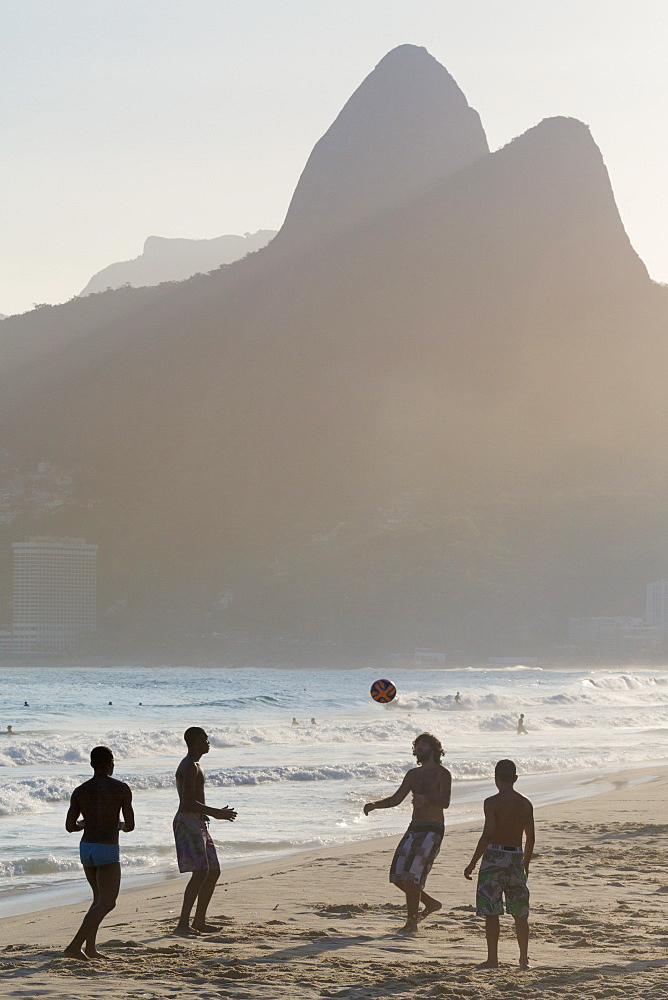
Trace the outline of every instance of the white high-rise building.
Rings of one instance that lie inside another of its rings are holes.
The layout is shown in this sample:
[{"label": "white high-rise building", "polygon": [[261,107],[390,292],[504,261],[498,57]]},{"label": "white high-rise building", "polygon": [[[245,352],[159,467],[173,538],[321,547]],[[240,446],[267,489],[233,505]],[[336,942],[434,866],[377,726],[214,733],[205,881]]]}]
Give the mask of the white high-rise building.
[{"label": "white high-rise building", "polygon": [[31,537],[27,541],[13,543],[13,645],[16,652],[48,651],[57,652],[72,649],[83,634],[96,629],[96,573],[97,545],[86,543],[85,539],[76,538]]},{"label": "white high-rise building", "polygon": [[664,637],[668,637],[668,580],[661,580],[646,585],[646,614],[645,616],[646,624],[659,628]]}]

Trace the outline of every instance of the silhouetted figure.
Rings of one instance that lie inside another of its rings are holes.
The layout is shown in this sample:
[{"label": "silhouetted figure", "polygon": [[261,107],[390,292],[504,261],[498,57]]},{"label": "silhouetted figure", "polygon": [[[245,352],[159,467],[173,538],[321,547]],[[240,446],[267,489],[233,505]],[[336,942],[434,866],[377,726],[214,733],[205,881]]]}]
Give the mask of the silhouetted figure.
[{"label": "silhouetted figure", "polygon": [[27,701],[24,701],[24,706],[22,707],[29,707],[29,705]]},{"label": "silhouetted figure", "polygon": [[[431,734],[425,733],[415,739],[412,751],[419,765],[407,772],[399,789],[392,795],[382,800],[365,804],[364,809],[365,816],[375,809],[391,808],[398,805],[412,792],[413,818],[396,850],[391,864],[390,879],[406,896],[407,920],[400,933],[413,935],[418,933],[418,922],[443,907],[441,902],[426,894],[424,887],[433,863],[439,852],[444,832],[444,810],[450,805],[451,785],[451,774],[441,763],[443,751],[440,741]],[[420,901],[424,904],[424,909],[418,913]]]},{"label": "silhouetted figure", "polygon": [[312,725],[316,725],[316,720],[313,716],[310,721]]},{"label": "silhouetted figure", "polygon": [[291,725],[294,726],[298,726],[299,724],[295,716],[294,718],[293,716]]},{"label": "silhouetted figure", "polygon": [[483,831],[470,863],[464,871],[464,876],[470,880],[478,859],[482,858],[478,879],[476,895],[476,915],[486,917],[487,960],[479,968],[498,968],[499,917],[504,912],[504,896],[506,912],[513,915],[520,954],[519,966],[523,969],[528,969],[529,913],[529,895],[527,877],[535,842],[533,807],[529,800],[515,791],[514,786],[517,779],[516,764],[511,760],[497,761],[495,769],[495,782],[499,793],[486,799],[484,803],[485,822]]},{"label": "silhouetted figure", "polygon": [[12,734],[13,736],[13,729],[11,724],[8,724],[7,727],[7,734]]},{"label": "silhouetted figure", "polygon": [[[205,777],[199,762],[201,757],[211,749],[206,732],[199,727],[190,727],[183,735],[189,751],[176,770],[176,783],[179,796],[179,808],[174,818],[173,825],[179,871],[193,873],[186,887],[180,917],[174,933],[184,937],[191,937],[219,930],[218,926],[206,924],[206,912],[220,873],[220,868],[214,844],[208,829],[208,817],[233,821],[238,813],[229,807],[216,808],[205,805],[204,787]],[[190,913],[197,900],[195,916],[190,927]]]},{"label": "silhouetted figure", "polygon": [[459,691],[457,691],[455,697],[455,703],[460,704],[461,702],[461,697]]},{"label": "silhouetted figure", "polygon": [[[121,874],[119,848],[119,831],[132,832],[135,824],[131,791],[128,785],[111,777],[114,769],[113,753],[107,746],[97,746],[91,752],[90,761],[94,771],[93,778],[77,787],[72,794],[65,824],[68,833],[84,830],[80,846],[80,857],[86,877],[93,891],[93,901],[77,933],[64,952],[66,956],[86,961],[90,959],[106,957],[97,951],[96,936],[101,921],[115,906],[119,891]],[[123,821],[118,821],[122,811]]]},{"label": "silhouetted figure", "polygon": [[525,727],[524,722],[524,714],[520,714],[517,724],[517,735],[522,735],[520,734],[528,735],[528,732]]},{"label": "silhouetted figure", "polygon": [[110,706],[112,706],[112,701],[109,701],[108,704]]}]

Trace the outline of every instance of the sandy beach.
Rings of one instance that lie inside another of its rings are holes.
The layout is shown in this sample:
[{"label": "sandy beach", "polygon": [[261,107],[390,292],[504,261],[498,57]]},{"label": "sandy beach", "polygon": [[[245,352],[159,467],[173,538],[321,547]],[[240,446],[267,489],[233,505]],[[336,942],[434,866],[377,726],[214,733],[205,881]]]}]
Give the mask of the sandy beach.
[{"label": "sandy beach", "polygon": [[527,998],[576,996],[585,1000],[621,996],[657,1000],[668,996],[668,863],[665,852],[668,829],[668,768],[657,766],[609,775],[606,782],[592,781],[591,797],[542,808],[537,813],[537,853],[531,869],[532,915],[531,972],[519,972],[511,917],[502,919],[501,969],[481,972],[474,967],[485,958],[484,928],[474,909],[474,885],[461,876],[478,836],[478,828],[460,827],[449,831],[428,883],[429,891],[443,901],[443,909],[423,924],[417,939],[396,936],[404,915],[400,893],[387,883],[388,867],[397,838],[385,838],[224,871],[208,914],[223,929],[189,943],[171,936],[186,877],[123,892],[116,909],[102,925],[98,942],[110,961],[85,964],[62,958],[62,949],[78,925],[87,905],[66,906],[0,920],[1,997],[100,998],[116,993],[128,998],[239,998],[336,997],[342,1000],[371,997]]}]

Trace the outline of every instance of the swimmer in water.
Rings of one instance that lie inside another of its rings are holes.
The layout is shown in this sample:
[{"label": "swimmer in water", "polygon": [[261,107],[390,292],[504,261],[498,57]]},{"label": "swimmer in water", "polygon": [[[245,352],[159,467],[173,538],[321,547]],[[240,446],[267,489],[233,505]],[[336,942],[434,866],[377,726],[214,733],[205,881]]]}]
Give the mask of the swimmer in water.
[{"label": "swimmer in water", "polygon": [[7,734],[12,734],[13,736],[13,729],[11,724],[10,724],[8,725],[7,726],[7,731],[6,729]]}]

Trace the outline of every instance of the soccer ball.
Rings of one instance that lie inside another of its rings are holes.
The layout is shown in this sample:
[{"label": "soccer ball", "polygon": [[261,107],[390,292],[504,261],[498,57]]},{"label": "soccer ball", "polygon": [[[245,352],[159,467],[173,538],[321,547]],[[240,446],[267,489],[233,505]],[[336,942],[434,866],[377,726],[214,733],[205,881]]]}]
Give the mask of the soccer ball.
[{"label": "soccer ball", "polygon": [[375,701],[384,704],[391,702],[396,697],[396,688],[392,682],[386,679],[379,679],[373,683],[370,690],[371,696]]}]

